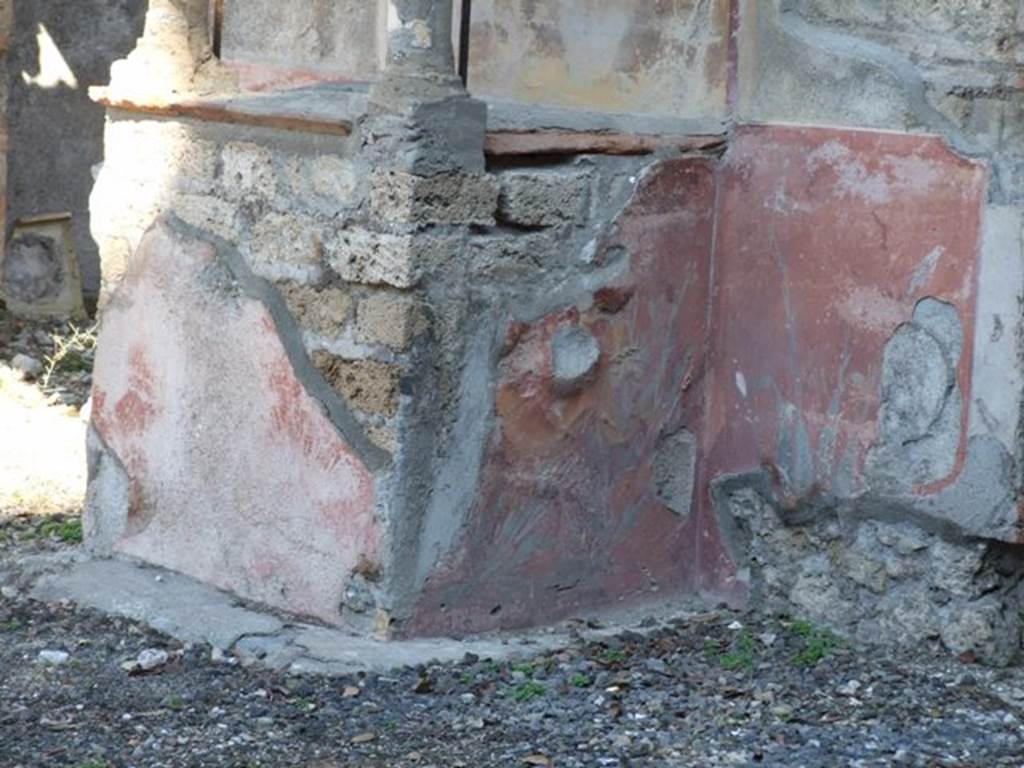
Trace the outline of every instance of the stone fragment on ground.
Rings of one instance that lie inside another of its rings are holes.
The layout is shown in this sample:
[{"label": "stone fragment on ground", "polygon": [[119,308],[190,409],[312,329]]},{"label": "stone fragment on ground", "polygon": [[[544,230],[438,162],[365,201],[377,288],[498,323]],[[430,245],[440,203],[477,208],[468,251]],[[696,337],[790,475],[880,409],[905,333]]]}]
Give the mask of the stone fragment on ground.
[{"label": "stone fragment on ground", "polygon": [[43,364],[38,360],[28,355],[18,353],[11,360],[11,368],[18,374],[22,380],[29,381],[34,381],[41,375],[44,369]]}]

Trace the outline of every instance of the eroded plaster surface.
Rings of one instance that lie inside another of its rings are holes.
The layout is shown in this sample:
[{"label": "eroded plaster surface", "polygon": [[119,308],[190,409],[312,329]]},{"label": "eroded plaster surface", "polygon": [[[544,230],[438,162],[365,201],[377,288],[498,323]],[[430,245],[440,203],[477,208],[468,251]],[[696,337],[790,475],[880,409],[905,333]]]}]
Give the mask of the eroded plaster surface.
[{"label": "eroded plaster surface", "polygon": [[[697,424],[701,417],[705,326],[715,185],[712,162],[697,159],[669,161],[650,174],[618,223],[618,235],[603,246],[628,252],[628,270],[575,306],[547,314],[536,322],[507,324],[504,356],[498,364],[494,406],[496,425],[487,444],[478,489],[458,539],[429,578],[410,631],[440,633],[533,623],[566,614],[575,608],[610,603],[620,598],[653,599],[660,590],[678,590],[693,577],[701,520],[679,514],[658,498],[655,453],[661,438]],[[594,339],[599,352],[592,378],[576,378],[569,389],[558,380],[559,343],[566,335]],[[682,462],[676,471],[684,476],[689,468]]]}]

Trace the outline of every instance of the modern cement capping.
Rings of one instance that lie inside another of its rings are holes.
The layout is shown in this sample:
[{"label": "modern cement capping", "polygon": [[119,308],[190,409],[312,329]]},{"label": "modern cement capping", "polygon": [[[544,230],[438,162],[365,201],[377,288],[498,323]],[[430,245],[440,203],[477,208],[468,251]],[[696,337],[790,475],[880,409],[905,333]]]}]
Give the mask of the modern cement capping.
[{"label": "modern cement capping", "polygon": [[[597,112],[503,102],[488,104],[488,128],[485,151],[490,156],[514,156],[548,154],[577,154],[642,155],[664,150],[686,151],[712,149],[725,144],[726,122],[710,120],[694,121]],[[365,84],[324,82],[313,86],[234,96],[187,97],[176,100],[151,95],[118,93],[106,88],[90,88],[90,96],[94,101],[112,109],[162,117],[179,117],[217,123],[235,124],[348,137],[358,119],[367,111],[368,89]]]}]

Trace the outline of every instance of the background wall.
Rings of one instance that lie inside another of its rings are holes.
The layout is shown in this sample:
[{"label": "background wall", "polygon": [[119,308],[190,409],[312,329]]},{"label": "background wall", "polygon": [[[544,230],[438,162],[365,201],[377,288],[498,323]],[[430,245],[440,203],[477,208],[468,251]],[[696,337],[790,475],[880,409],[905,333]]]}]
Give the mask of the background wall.
[{"label": "background wall", "polygon": [[372,79],[379,70],[386,44],[386,3],[370,0],[224,0],[222,59],[226,62],[240,66],[254,86],[260,86],[291,78],[341,78],[358,81]]},{"label": "background wall", "polygon": [[639,3],[632,0],[564,0],[538,3],[534,0],[474,3],[471,43],[470,86],[475,95],[574,108],[692,118],[719,118],[725,113],[730,0],[663,0]]},{"label": "background wall", "polygon": [[80,258],[85,292],[95,296],[99,286],[99,256],[90,232],[88,198],[93,185],[92,166],[103,161],[103,134],[104,108],[89,100],[88,87],[108,83],[111,63],[129,53],[141,33],[147,0],[29,0],[16,3],[7,74],[9,91],[8,122],[10,126],[7,235],[17,218],[44,213],[67,211],[74,215],[75,244]]}]

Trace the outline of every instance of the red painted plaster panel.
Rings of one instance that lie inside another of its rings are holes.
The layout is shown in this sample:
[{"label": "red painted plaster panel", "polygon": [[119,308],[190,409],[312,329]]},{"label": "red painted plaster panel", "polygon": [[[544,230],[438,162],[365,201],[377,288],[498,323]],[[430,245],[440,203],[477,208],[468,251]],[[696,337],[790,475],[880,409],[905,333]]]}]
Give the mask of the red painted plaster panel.
[{"label": "red painted plaster panel", "polygon": [[124,534],[115,546],[119,551],[171,568],[261,602],[338,624],[342,590],[361,561],[377,562],[380,535],[374,517],[374,478],[296,378],[267,308],[233,289],[209,244],[184,238],[160,223],[147,234],[124,281],[105,312],[95,372],[93,423],[111,450],[120,458],[130,477],[132,505]]},{"label": "red painted plaster panel", "polygon": [[[864,489],[864,462],[877,433],[884,346],[898,326],[910,320],[916,303],[928,295],[953,304],[959,313],[965,340],[973,339],[976,274],[986,177],[984,166],[956,157],[938,138],[877,132],[766,126],[738,130],[722,170],[718,244],[715,256],[708,411],[702,434],[704,443],[703,484],[720,474],[768,467],[780,470],[784,492],[796,496],[834,490],[844,496]],[[727,580],[722,551],[711,541],[705,553],[706,576],[711,583]],[[969,403],[971,346],[968,340],[958,364],[960,387]],[[964,429],[957,472],[961,466],[966,433]]]},{"label": "red painted plaster panel", "polygon": [[[601,291],[592,309],[581,313],[574,309],[555,313],[532,325],[510,324],[512,348],[499,365],[496,410],[499,424],[487,450],[480,490],[460,546],[429,582],[418,613],[408,630],[414,633],[446,633],[534,623],[565,615],[581,607],[613,606],[620,598],[640,600],[685,587],[692,575],[700,519],[677,515],[657,500],[652,479],[654,453],[660,437],[685,428],[695,429],[702,413],[703,356],[714,204],[713,162],[697,159],[666,162],[646,180],[619,224],[617,243],[630,251],[629,273]],[[602,350],[595,380],[575,395],[560,398],[551,382],[551,339],[558,329],[578,323],[592,331]]]}]

